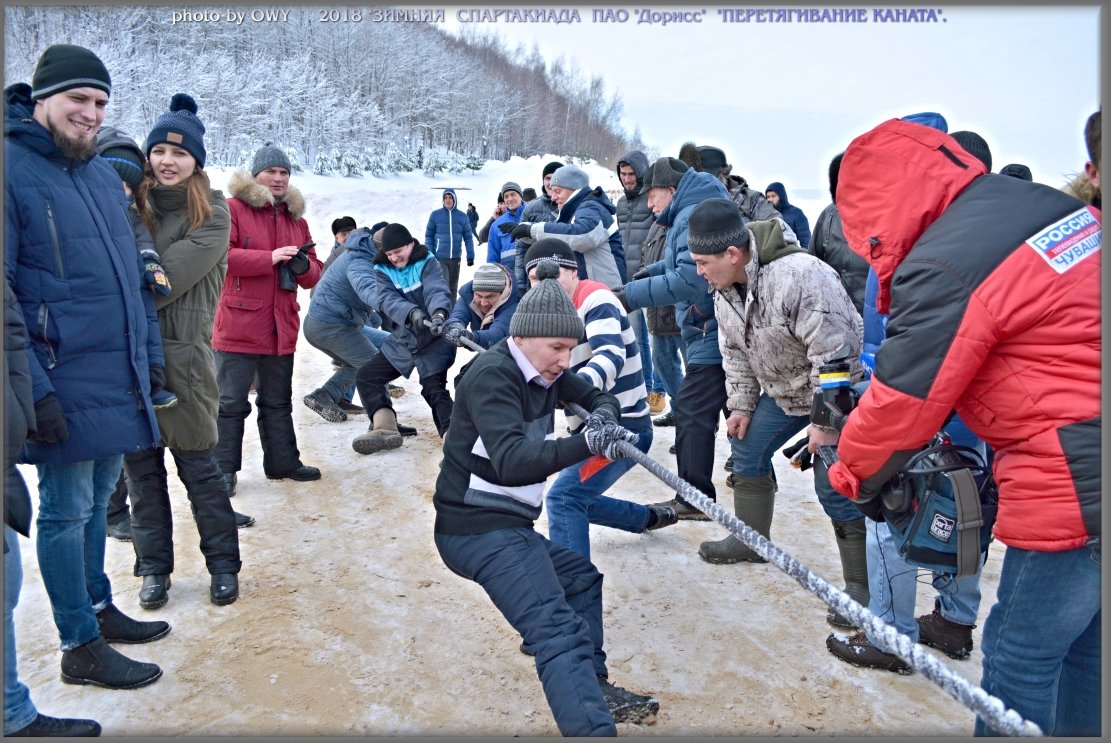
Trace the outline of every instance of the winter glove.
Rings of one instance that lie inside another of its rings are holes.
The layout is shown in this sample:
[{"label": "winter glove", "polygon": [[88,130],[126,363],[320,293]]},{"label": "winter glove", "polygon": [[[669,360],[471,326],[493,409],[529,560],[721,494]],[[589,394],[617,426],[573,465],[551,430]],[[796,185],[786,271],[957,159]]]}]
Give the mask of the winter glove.
[{"label": "winter glove", "polygon": [[146,249],[140,253],[143,260],[144,273],[143,277],[144,281],[151,292],[163,296],[168,296],[171,292],[171,287],[168,279],[160,262],[160,258],[154,250]]},{"label": "winter glove", "polygon": [[812,467],[812,456],[807,450],[807,445],[809,441],[809,437],[805,437],[797,443],[781,450],[782,454],[789,459],[792,466],[804,471]]},{"label": "winter glove", "polygon": [[457,347],[464,347],[463,339],[465,338],[473,343],[475,340],[475,336],[463,323],[456,320],[446,323],[443,330],[443,338],[448,342]]},{"label": "winter glove", "polygon": [[152,397],[158,394],[164,388],[166,380],[163,366],[153,365],[149,366],[150,394]]},{"label": "winter glove", "polygon": [[621,442],[627,442],[635,445],[639,440],[639,435],[628,430],[615,423],[609,422],[593,428],[588,425],[584,433],[588,449],[594,454],[599,454],[613,461],[618,460],[626,456],[617,445]]},{"label": "winter glove", "polygon": [[444,326],[446,322],[446,314],[441,311],[438,311],[432,314],[430,330],[433,336],[440,336],[443,334]]},{"label": "winter glove", "polygon": [[631,280],[638,280],[648,278],[650,277],[649,268],[646,266],[635,272],[631,278]]},{"label": "winter glove", "polygon": [[300,251],[288,261],[288,266],[291,273],[296,276],[303,275],[309,270],[310,262],[306,252]]},{"label": "winter glove", "polygon": [[618,423],[618,415],[612,406],[606,404],[600,405],[591,412],[586,421],[588,428],[598,428],[608,423]]},{"label": "winter glove", "polygon": [[35,426],[34,431],[29,431],[28,439],[34,442],[51,444],[68,440],[69,434],[64,412],[57,397],[53,394],[49,394],[35,403]]},{"label": "winter glove", "polygon": [[511,234],[519,224],[511,222],[506,222],[499,225],[498,226],[499,231],[503,234]]},{"label": "winter glove", "polygon": [[532,222],[521,222],[514,226],[511,235],[515,240],[524,239],[531,239],[531,234]]},{"label": "winter glove", "polygon": [[625,291],[624,287],[619,287],[611,289],[611,290],[627,314],[633,311],[633,309],[630,305],[625,295]]}]

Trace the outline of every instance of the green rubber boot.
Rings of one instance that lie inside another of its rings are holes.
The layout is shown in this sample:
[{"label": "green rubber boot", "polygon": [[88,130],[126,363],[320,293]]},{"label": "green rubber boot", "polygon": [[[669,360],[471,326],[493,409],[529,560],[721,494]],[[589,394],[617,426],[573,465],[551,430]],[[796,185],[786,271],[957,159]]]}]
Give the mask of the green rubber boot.
[{"label": "green rubber boot", "polygon": [[[770,474],[765,476],[753,477],[734,475],[733,482],[735,516],[767,539],[769,535],[774,509],[775,478]],[[698,554],[703,560],[715,564],[731,564],[739,562],[765,563],[764,559],[730,533],[725,539],[718,541],[709,541],[701,543]]]},{"label": "green rubber boot", "polygon": [[[866,553],[866,533],[865,518],[850,521],[831,520],[833,525],[841,560],[843,576],[845,583],[844,592],[866,608],[870,597]],[[826,618],[828,623],[834,626],[848,628],[857,627],[850,620],[842,616],[833,609],[829,607]]]}]

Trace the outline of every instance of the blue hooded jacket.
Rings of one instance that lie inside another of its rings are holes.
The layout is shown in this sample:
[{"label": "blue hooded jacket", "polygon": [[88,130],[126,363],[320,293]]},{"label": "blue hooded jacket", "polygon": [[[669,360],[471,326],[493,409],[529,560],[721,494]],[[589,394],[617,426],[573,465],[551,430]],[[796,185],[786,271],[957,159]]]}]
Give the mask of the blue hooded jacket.
[{"label": "blue hooded jacket", "polygon": [[462,244],[466,245],[467,261],[472,264],[474,259],[473,228],[466,212],[458,208],[458,197],[453,189],[444,189],[443,194],[450,194],[454,202],[450,210],[444,207],[434,210],[430,215],[426,228],[425,243],[437,258],[459,260],[462,254]]},{"label": "blue hooded jacket", "polygon": [[29,363],[35,401],[54,393],[64,410],[69,439],[52,444],[29,442],[23,447],[23,462],[61,465],[157,447],[161,436],[150,400],[150,366],[164,366],[161,338],[152,293],[143,289],[142,267],[128,213],[128,201],[115,169],[99,156],[79,162],[62,155],[48,130],[32,118],[31,86],[21,82],[5,90],[5,274],[22,310],[30,342]]},{"label": "blue hooded jacket", "polygon": [[797,237],[800,245],[805,248],[809,247],[812,235],[807,218],[801,209],[789,203],[785,188],[780,182],[773,182],[766,187],[765,193],[772,191],[778,194],[780,202],[776,208]]},{"label": "blue hooded jacket", "polygon": [[409,313],[414,309],[423,309],[429,316],[440,310],[446,318],[452,309],[450,293],[440,265],[423,245],[415,245],[405,266],[397,268],[390,263],[383,251],[378,251],[374,258],[379,306],[382,313],[394,323],[395,329],[380,349],[386,358],[403,376],[408,377],[415,367],[422,378],[448,370],[454,362],[456,349],[441,337],[434,336],[425,328],[412,328],[409,324]]},{"label": "blue hooded jacket", "polygon": [[343,250],[323,274],[312,295],[308,315],[322,322],[343,325],[361,326],[371,324],[378,305],[377,286],[377,275],[372,262],[377,252],[369,228],[364,227],[353,231],[344,244]]},{"label": "blue hooded jacket", "polygon": [[515,224],[519,223],[526,207],[526,203],[523,200],[516,210],[507,210],[492,223],[487,243],[488,247],[487,262],[500,264],[509,270],[510,276],[514,275],[516,252],[516,243],[510,234],[501,233],[500,225],[508,223]]},{"label": "blue hooded jacket", "polygon": [[669,206],[656,218],[658,222],[668,227],[663,259],[648,266],[649,277],[631,282],[625,286],[625,297],[632,308],[665,306],[673,303],[690,364],[720,364],[722,360],[717,338],[717,325],[712,294],[708,283],[698,274],[690,254],[687,241],[689,216],[697,204],[708,199],[730,197],[725,188],[715,176],[689,168],[682,176]]}]

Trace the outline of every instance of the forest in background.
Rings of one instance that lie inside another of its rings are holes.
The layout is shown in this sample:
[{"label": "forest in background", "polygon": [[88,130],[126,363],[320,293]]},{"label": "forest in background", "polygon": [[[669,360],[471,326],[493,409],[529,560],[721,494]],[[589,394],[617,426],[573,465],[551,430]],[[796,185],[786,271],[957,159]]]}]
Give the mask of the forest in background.
[{"label": "forest in background", "polygon": [[[629,148],[643,148],[638,131],[629,136],[620,126],[623,108],[619,93],[607,94],[603,77],[584,73],[572,59],[545,60],[537,47],[509,49],[495,36],[465,31],[458,39],[429,22],[320,22],[321,7],[289,7],[285,21],[262,23],[200,22],[172,23],[173,13],[183,7],[11,6],[5,8],[5,83],[30,82],[39,54],[52,43],[73,43],[92,49],[105,63],[113,79],[113,92],[105,121],[142,140],[177,91],[193,95],[206,130],[207,163],[216,167],[242,167],[262,143],[270,141],[287,150],[296,170],[345,175],[423,171],[429,174],[480,169],[485,161],[547,153],[611,165]],[[225,14],[232,8],[216,5],[211,10]]]}]

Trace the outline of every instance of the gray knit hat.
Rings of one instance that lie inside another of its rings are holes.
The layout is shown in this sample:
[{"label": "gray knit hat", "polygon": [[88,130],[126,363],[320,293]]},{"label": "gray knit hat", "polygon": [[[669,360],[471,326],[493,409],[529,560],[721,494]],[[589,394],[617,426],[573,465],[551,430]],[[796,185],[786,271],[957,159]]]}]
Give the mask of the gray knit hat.
[{"label": "gray knit hat", "polygon": [[507,281],[506,273],[496,264],[487,263],[481,265],[476,268],[472,282],[472,289],[476,292],[500,292],[504,291]]},{"label": "gray knit hat", "polygon": [[564,165],[556,170],[553,174],[549,185],[576,191],[589,186],[589,179],[586,173],[581,169],[573,165]]},{"label": "gray knit hat", "polygon": [[505,182],[502,186],[499,192],[499,198],[503,198],[506,191],[516,191],[523,198],[522,188],[515,182]]},{"label": "gray knit hat", "polygon": [[255,153],[251,167],[251,175],[255,176],[260,172],[272,167],[281,167],[292,173],[292,165],[286,153],[271,142],[267,142]]},{"label": "gray knit hat", "polygon": [[740,210],[737,204],[728,199],[716,198],[701,202],[691,211],[688,223],[688,246],[692,254],[715,254],[722,253],[730,246],[745,248],[749,242],[748,230],[743,223]]},{"label": "gray knit hat", "polygon": [[644,175],[642,188],[640,193],[645,194],[652,188],[677,187],[680,180],[685,172],[689,169],[688,165],[679,159],[667,157],[661,157],[652,164]]},{"label": "gray knit hat", "polygon": [[[560,284],[552,278],[545,278],[526,293],[519,303],[511,319],[509,331],[511,336],[528,337],[581,338],[585,333],[584,323],[577,313],[570,299]],[[544,273],[548,275],[559,268],[554,268]],[[539,270],[549,268],[542,264]]]}]

